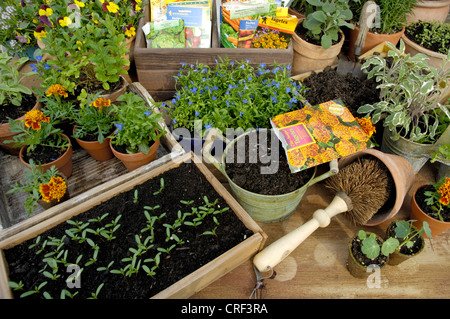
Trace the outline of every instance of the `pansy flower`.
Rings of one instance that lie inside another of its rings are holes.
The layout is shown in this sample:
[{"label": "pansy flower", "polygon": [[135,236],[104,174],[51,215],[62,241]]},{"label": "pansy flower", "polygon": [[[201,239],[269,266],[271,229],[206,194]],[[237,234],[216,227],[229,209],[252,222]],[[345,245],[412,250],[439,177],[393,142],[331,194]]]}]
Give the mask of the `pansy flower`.
[{"label": "pansy flower", "polygon": [[34,35],[37,40],[41,40],[44,37],[46,37],[46,32],[44,27],[42,26],[37,26],[34,32]]},{"label": "pansy flower", "polygon": [[127,37],[131,38],[136,35],[136,31],[135,27],[133,27],[131,23],[129,24],[127,25],[129,26],[124,26],[123,29],[124,33]]},{"label": "pansy flower", "polygon": [[113,13],[117,13],[119,10],[119,6],[113,2],[104,2],[102,5],[103,11]]},{"label": "pansy flower", "polygon": [[72,20],[69,17],[65,16],[65,17],[61,18],[63,17],[58,18],[57,22],[58,22],[59,25],[63,27],[68,26],[70,26],[72,24]]},{"label": "pansy flower", "polygon": [[53,14],[53,10],[47,5],[41,5],[38,14],[39,12],[39,16],[51,16]]}]

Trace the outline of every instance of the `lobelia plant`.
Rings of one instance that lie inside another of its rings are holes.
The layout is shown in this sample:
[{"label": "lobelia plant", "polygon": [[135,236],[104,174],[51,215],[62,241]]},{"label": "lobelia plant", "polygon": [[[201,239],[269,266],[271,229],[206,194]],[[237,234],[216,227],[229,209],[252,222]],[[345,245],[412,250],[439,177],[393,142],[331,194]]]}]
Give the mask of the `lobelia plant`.
[{"label": "lobelia plant", "polygon": [[332,46],[333,41],[338,41],[339,37],[339,31],[341,27],[347,27],[353,29],[354,25],[346,21],[352,20],[353,14],[349,6],[348,0],[306,0],[308,4],[306,7],[306,17],[301,25],[307,30],[307,36],[316,40],[320,40],[321,45],[325,50]]},{"label": "lobelia plant", "polygon": [[22,74],[20,74],[19,69],[24,63],[28,61],[28,58],[24,57],[12,62],[13,57],[8,55],[5,51],[0,54],[0,106],[5,106],[11,104],[16,106],[20,106],[22,102],[22,96],[32,94],[32,91],[27,87],[21,84],[22,80],[26,77],[34,74],[34,72],[30,72]]},{"label": "lobelia plant", "polygon": [[130,61],[125,58],[125,54],[129,51],[125,44],[125,34],[116,32],[113,17],[107,16],[99,25],[91,19],[77,27],[71,28],[69,23],[46,29],[46,36],[41,38],[45,48],[41,51],[54,57],[47,62],[49,67],[40,69],[42,76],[42,86],[46,87],[52,84],[57,83],[67,88],[70,93],[85,91],[91,93],[110,90],[112,85],[119,82],[122,74],[126,74],[124,67],[129,65]]},{"label": "lobelia plant", "polygon": [[111,100],[99,97],[100,93],[94,94],[96,95],[91,94],[80,103],[80,109],[73,118],[76,125],[74,132],[74,137],[82,140],[90,136],[88,140],[95,138],[99,143],[103,143],[104,139],[110,134],[111,134],[114,128],[114,118],[112,114]]},{"label": "lobelia plant", "polygon": [[426,197],[425,203],[432,208],[433,212],[432,217],[439,220],[444,222],[444,219],[441,214],[442,210],[446,207],[449,207],[450,199],[450,178],[445,176],[435,183],[431,183],[434,189],[433,191],[427,191],[424,193]]},{"label": "lobelia plant", "polygon": [[67,187],[65,179],[59,175],[58,169],[54,166],[44,172],[40,165],[36,165],[33,160],[30,160],[30,167],[25,169],[25,181],[20,181],[10,186],[12,187],[7,192],[7,194],[14,194],[20,191],[29,194],[24,203],[27,213],[27,217],[29,217],[37,206],[38,201],[41,199],[48,203],[54,200],[60,201],[66,193]]},{"label": "lobelia plant", "polygon": [[[391,131],[393,140],[398,140],[401,136],[411,141],[418,142],[425,138],[432,142],[438,139],[441,131],[443,121],[448,123],[450,116],[449,106],[440,103],[449,90],[450,70],[438,69],[429,66],[427,62],[428,57],[423,54],[410,55],[405,53],[405,46],[403,40],[400,40],[399,49],[387,42],[390,48],[387,58],[374,55],[368,58],[364,63],[361,68],[368,78],[374,78],[379,83],[377,87],[380,91],[380,101],[373,104],[365,104],[358,109],[358,113],[371,115],[374,124],[381,120],[385,121],[383,125]],[[450,61],[450,54],[448,54],[443,62]]]},{"label": "lobelia plant", "polygon": [[275,64],[268,68],[263,62],[256,68],[251,65],[249,59],[238,62],[232,61],[228,58],[219,58],[214,66],[199,64],[195,65],[182,63],[179,74],[175,76],[177,92],[169,104],[160,103],[161,107],[165,108],[172,119],[172,129],[183,127],[202,136],[213,127],[224,132],[226,128],[242,129],[257,128],[270,128],[270,118],[276,115],[297,109],[302,107],[303,93],[303,88],[290,78],[290,66],[280,66]]},{"label": "lobelia plant", "polygon": [[131,92],[128,92],[118,97],[119,105],[113,105],[113,110],[115,125],[117,129],[110,137],[112,145],[121,145],[125,146],[128,153],[134,153],[141,152],[147,154],[154,141],[155,141],[166,133],[160,126],[158,122],[162,121],[162,116],[160,113],[152,112],[147,106],[145,102],[142,98]]}]

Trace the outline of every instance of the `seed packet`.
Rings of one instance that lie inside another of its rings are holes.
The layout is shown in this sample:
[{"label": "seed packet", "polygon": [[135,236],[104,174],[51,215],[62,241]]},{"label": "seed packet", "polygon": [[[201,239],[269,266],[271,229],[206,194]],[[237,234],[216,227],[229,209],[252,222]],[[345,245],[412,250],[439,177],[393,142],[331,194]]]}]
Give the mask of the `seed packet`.
[{"label": "seed packet", "polygon": [[260,18],[255,34],[252,41],[252,48],[263,48],[268,49],[272,48],[279,49],[285,49],[288,47],[298,22],[298,18],[294,16],[284,17],[272,17],[266,16]]},{"label": "seed packet", "polygon": [[177,20],[173,20],[153,21],[149,22],[142,27],[143,31],[146,36],[147,44],[147,48],[185,48],[185,31],[184,20],[179,19]]}]

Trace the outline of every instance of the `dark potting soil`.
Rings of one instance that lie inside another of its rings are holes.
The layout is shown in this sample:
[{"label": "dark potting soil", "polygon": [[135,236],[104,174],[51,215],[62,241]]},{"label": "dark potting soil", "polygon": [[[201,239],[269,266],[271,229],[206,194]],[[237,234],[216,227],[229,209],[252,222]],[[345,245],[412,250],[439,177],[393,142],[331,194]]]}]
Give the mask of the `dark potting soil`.
[{"label": "dark potting soil", "polygon": [[[372,264],[377,265],[381,267],[382,265],[386,264],[387,261],[387,257],[380,253],[380,255],[374,259],[370,259],[365,256],[361,251],[362,241],[359,237],[355,237],[352,242],[351,249],[352,254],[358,262],[362,265],[366,267]],[[380,245],[381,244],[379,240],[377,237],[377,241]]]},{"label": "dark potting soil", "polygon": [[[92,242],[71,240],[66,231],[74,226],[65,222],[42,234],[39,245],[29,250],[29,246],[35,243],[35,239],[31,239],[15,247],[5,250],[5,256],[9,266],[9,280],[23,283],[25,288],[20,291],[13,291],[14,297],[19,299],[21,294],[47,281],[41,292],[30,296],[32,298],[42,298],[44,290],[54,298],[60,298],[61,291],[65,289],[76,295],[75,298],[88,298],[96,291],[100,284],[105,283],[97,298],[118,299],[147,299],[171,285],[241,242],[253,234],[242,223],[230,209],[216,215],[208,214],[197,227],[184,224],[172,231],[169,240],[165,225],[174,225],[177,218],[183,214],[205,205],[205,196],[210,203],[216,201],[215,210],[221,210],[228,206],[193,163],[183,163],[180,167],[166,172],[85,212],[71,219],[75,221],[90,224],[83,230],[90,229],[95,231],[102,227],[113,229],[109,225],[120,216],[118,229],[113,233],[116,239],[108,240],[103,236],[86,231],[86,235]],[[47,272],[52,273],[52,269],[42,261],[44,255],[56,250],[56,246],[46,245],[44,252],[38,253],[45,239],[50,243],[52,238],[62,239],[64,243],[59,251],[68,251],[67,262],[76,263],[77,256],[83,256],[77,263],[82,269],[78,288],[68,288],[65,281],[70,275],[72,279],[75,271],[67,272],[67,265],[58,264],[58,273],[61,277],[56,280],[48,279],[39,271],[46,267]],[[143,244],[151,234],[151,230],[141,231],[147,227],[146,210],[153,216],[163,216],[154,223],[153,246],[136,258],[135,268],[140,265],[138,272],[129,276],[109,272],[124,269],[132,262],[123,259],[135,255],[130,249],[137,249],[136,235]],[[159,251],[160,263],[153,276],[146,275],[144,265],[151,269],[156,263],[146,259],[155,259]],[[99,247],[96,262],[91,265],[86,265],[94,255],[93,244]],[[202,233],[214,230],[217,225],[216,236]],[[184,221],[194,222],[194,216],[187,216]],[[164,187],[160,193],[156,194],[161,188],[161,178],[164,178]],[[162,251],[169,249],[173,245],[173,249],[168,253]],[[109,214],[102,220],[97,222],[104,214]],[[99,267],[107,267],[111,271],[99,269]],[[184,243],[177,243],[177,238]]]},{"label": "dark potting soil", "polygon": [[370,79],[361,79],[350,74],[343,75],[337,73],[336,69],[328,67],[319,73],[313,73],[303,81],[303,84],[307,89],[305,93],[305,97],[311,105],[315,105],[339,98],[355,117],[361,117],[361,114],[357,114],[357,109],[364,104],[372,104],[379,101],[379,92],[374,78]]},{"label": "dark potting soil", "polygon": [[6,105],[0,105],[0,123],[8,123],[9,119],[16,119],[24,115],[34,107],[36,103],[36,97],[33,95],[22,95],[22,105],[18,106],[10,104]]},{"label": "dark potting soil", "polygon": [[[421,250],[423,246],[423,242],[421,239],[422,237],[417,236],[413,236],[409,241],[414,244],[410,247],[406,247],[408,246],[406,244],[401,246],[400,248],[400,252],[405,255],[413,255],[420,251],[420,248]],[[386,231],[386,235],[389,237],[393,237],[398,239],[400,243],[401,244],[407,240],[403,238],[399,238],[395,236],[395,223],[392,223],[388,228]]]},{"label": "dark potting soil", "polygon": [[23,159],[26,163],[30,163],[31,158],[35,163],[37,163],[46,164],[54,161],[60,157],[64,154],[66,150],[63,151],[59,148],[55,148],[47,146],[38,145],[33,151],[25,151],[23,155]]},{"label": "dark potting soil", "polygon": [[[428,191],[434,191],[434,187],[430,185],[425,185],[417,190],[415,197],[415,199],[418,205],[422,210],[424,212],[431,217],[437,219],[433,209],[425,202],[427,196],[425,196],[425,192]],[[442,219],[446,222],[450,222],[450,207],[448,206],[443,206],[443,208],[441,212]]]},{"label": "dark potting soil", "polygon": [[[251,192],[264,195],[277,195],[289,193],[300,188],[308,182],[312,177],[314,173],[314,167],[294,173],[291,173],[286,155],[281,143],[274,134],[258,134],[258,143],[253,143],[255,135],[251,138],[248,135],[243,139],[245,144],[240,142],[234,143],[233,148],[229,148],[234,154],[227,153],[226,164],[225,166],[227,174],[232,181],[242,188]],[[277,140],[272,144],[272,138]]]},{"label": "dark potting soil", "polygon": [[[418,43],[414,40],[417,38],[422,39],[424,34],[429,34],[431,28],[428,26],[432,23],[423,22],[409,25],[405,29],[405,36],[412,41]],[[430,36],[428,40],[420,45],[429,50],[436,52],[443,53],[439,50],[444,50],[442,38]],[[446,43],[450,43],[450,40],[447,40]],[[448,45],[447,48],[448,50]]]}]

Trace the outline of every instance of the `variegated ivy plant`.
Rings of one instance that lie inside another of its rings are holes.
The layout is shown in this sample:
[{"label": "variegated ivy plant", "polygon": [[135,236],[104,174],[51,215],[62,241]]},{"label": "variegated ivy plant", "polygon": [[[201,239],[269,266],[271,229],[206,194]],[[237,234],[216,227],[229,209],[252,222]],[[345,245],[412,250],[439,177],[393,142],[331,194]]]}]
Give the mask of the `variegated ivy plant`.
[{"label": "variegated ivy plant", "polygon": [[443,67],[446,63],[450,62],[450,53],[444,60],[442,68],[433,68],[427,63],[428,57],[423,54],[410,55],[405,53],[405,43],[401,40],[398,48],[388,42],[390,49],[386,58],[376,55],[369,57],[363,64],[361,68],[368,78],[375,78],[378,83],[378,89],[380,89],[380,101],[373,104],[365,104],[358,109],[358,113],[371,115],[373,123],[383,120],[383,125],[392,132],[392,139],[397,140],[401,136],[411,141],[418,142],[425,138],[429,141],[436,141],[439,137],[441,121],[450,122],[450,113],[448,101],[444,101],[443,97],[450,91],[450,70]]}]

